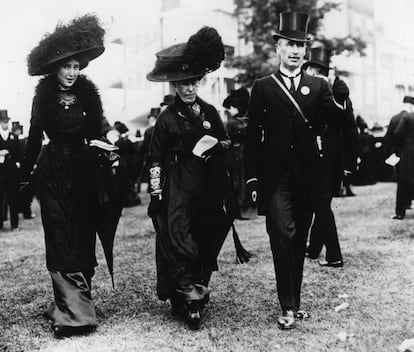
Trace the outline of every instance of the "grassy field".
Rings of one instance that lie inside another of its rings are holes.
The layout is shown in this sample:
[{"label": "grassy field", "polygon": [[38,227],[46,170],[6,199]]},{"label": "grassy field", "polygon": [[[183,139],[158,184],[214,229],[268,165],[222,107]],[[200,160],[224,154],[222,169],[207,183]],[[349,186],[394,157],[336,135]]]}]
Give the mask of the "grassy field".
[{"label": "grassy field", "polygon": [[[414,337],[414,211],[409,211],[404,221],[391,220],[394,207],[395,184],[378,184],[373,186],[353,187],[357,197],[335,199],[333,203],[345,262],[344,268],[320,268],[316,261],[306,260],[302,293],[303,308],[309,311],[311,319],[298,323],[296,330],[282,331],[277,328],[276,319],[279,312],[271,254],[264,226],[264,218],[238,222],[237,227],[244,245],[256,255],[248,264],[237,266],[231,236],[227,239],[219,259],[220,272],[214,274],[211,283],[212,297],[200,331],[189,331],[184,323],[173,319],[167,303],[158,301],[155,292],[154,230],[146,215],[146,206],[125,209],[115,243],[115,272],[116,288],[112,289],[100,247],[99,264],[93,284],[93,293],[96,303],[99,326],[96,332],[87,336],[58,339],[53,338],[48,321],[41,315],[53,298],[50,280],[45,265],[43,235],[37,206],[35,205],[36,219],[22,223],[22,232],[0,232],[0,347],[0,351],[101,351],[266,351],[300,352],[351,351],[394,352],[403,340]],[[335,313],[335,307],[345,302],[350,304],[348,308]],[[347,336],[339,339],[339,333]]]}]

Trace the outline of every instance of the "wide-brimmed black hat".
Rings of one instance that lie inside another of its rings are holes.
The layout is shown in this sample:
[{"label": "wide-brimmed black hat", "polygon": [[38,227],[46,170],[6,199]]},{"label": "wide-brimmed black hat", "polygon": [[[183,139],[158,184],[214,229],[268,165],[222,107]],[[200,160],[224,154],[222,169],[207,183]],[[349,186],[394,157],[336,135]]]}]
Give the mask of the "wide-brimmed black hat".
[{"label": "wide-brimmed black hat", "polygon": [[249,94],[248,90],[244,87],[241,88],[236,90],[232,90],[229,95],[223,102],[223,107],[224,107],[228,109],[232,106],[238,108],[240,114],[244,114],[247,110],[249,101]]},{"label": "wide-brimmed black hat", "polygon": [[308,31],[309,15],[304,13],[292,12],[283,12],[279,14],[279,31],[272,36],[276,42],[279,38],[284,38],[290,40],[302,42],[307,42],[311,40],[307,32]]},{"label": "wide-brimmed black hat", "polygon": [[0,121],[3,122],[7,122],[11,119],[10,118],[8,115],[8,111],[4,109],[0,110]]},{"label": "wide-brimmed black hat", "polygon": [[106,31],[100,25],[97,17],[89,14],[76,18],[66,25],[58,24],[54,32],[46,35],[30,53],[28,57],[28,67],[29,75],[42,75],[54,72],[59,64],[71,58],[77,58],[80,62],[80,69],[85,68],[91,60],[95,59],[105,51],[103,38]]},{"label": "wide-brimmed black hat", "polygon": [[219,68],[221,63],[224,59],[224,47],[220,36],[214,28],[205,26],[196,33],[190,37],[187,43],[182,43],[173,45],[155,54],[157,58],[154,69],[146,76],[148,80],[156,82],[169,82],[185,80],[193,78],[202,77],[206,74]]},{"label": "wide-brimmed black hat", "polygon": [[309,66],[316,66],[321,68],[324,69],[326,74],[328,73],[330,63],[331,55],[331,50],[321,45],[321,46],[310,48],[309,53],[309,60],[303,64],[302,68],[305,69]]}]

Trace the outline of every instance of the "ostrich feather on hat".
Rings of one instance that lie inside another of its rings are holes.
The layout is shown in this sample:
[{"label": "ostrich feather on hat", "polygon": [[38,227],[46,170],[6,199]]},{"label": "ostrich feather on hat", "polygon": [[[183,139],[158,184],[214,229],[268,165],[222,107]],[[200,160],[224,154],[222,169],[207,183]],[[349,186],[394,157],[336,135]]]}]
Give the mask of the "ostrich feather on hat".
[{"label": "ostrich feather on hat", "polygon": [[27,58],[29,75],[40,75],[52,73],[60,62],[75,57],[80,60],[80,69],[85,68],[89,62],[101,55],[104,51],[104,39],[105,30],[100,26],[98,18],[94,15],[88,14],[74,19],[66,25],[59,23],[56,27],[54,33],[47,33],[30,53]]},{"label": "ostrich feather on hat", "polygon": [[190,37],[187,43],[182,43],[173,45],[162,50],[156,54],[157,58],[154,69],[147,75],[147,80],[158,82],[166,82],[177,81],[200,77],[219,68],[221,63],[224,59],[224,48],[221,37],[215,28],[205,26]]}]

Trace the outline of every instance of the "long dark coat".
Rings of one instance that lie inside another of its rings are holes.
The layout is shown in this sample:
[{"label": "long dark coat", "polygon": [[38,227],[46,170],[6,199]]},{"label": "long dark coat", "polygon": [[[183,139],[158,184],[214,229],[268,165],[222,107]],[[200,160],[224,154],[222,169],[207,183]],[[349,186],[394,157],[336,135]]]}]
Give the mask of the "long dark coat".
[{"label": "long dark coat", "polygon": [[[35,191],[40,203],[42,220],[45,235],[47,268],[51,271],[74,272],[86,272],[91,273],[97,264],[95,256],[96,232],[105,237],[105,252],[111,256],[113,237],[121,210],[112,181],[110,171],[99,168],[94,157],[85,141],[102,137],[110,127],[103,115],[101,100],[94,84],[81,74],[70,91],[77,97],[73,105],[67,106],[60,103],[57,76],[51,75],[41,80],[38,84],[33,102],[31,122],[27,145],[26,155],[23,164],[23,178],[27,179],[35,163],[37,164],[34,179]],[[43,131],[51,141],[42,148]],[[109,258],[109,267],[113,258]]]},{"label": "long dark coat", "polygon": [[223,141],[226,137],[223,124],[215,108],[198,98],[197,99],[204,117],[195,117],[181,100],[176,96],[175,102],[160,114],[154,129],[148,157],[151,165],[155,163],[161,165],[163,178],[162,185],[163,210],[153,221],[156,232],[157,293],[161,300],[175,297],[178,291],[185,295],[185,299],[202,299],[207,292],[208,282],[212,271],[217,270],[217,257],[223,242],[233,220],[223,211],[223,186],[224,158],[220,149],[207,161],[192,154],[192,150],[199,139],[207,134]]},{"label": "long dark coat", "polygon": [[259,182],[258,213],[265,216],[267,209],[268,199],[279,184],[280,178],[287,168],[291,148],[294,147],[303,168],[303,174],[300,181],[303,185],[303,191],[310,200],[322,193],[330,191],[326,188],[326,183],[322,181],[321,166],[321,159],[318,152],[315,139],[316,134],[322,134],[327,118],[341,112],[334,104],[331,90],[325,80],[302,73],[301,81],[296,93],[296,99],[309,122],[310,126],[305,123],[276,82],[269,76],[256,80],[251,93],[248,115],[250,119],[247,128],[247,138],[245,148],[245,164],[246,180],[257,178]]},{"label": "long dark coat", "polygon": [[401,119],[396,128],[395,133],[395,138],[396,144],[400,150],[400,158],[401,158],[399,166],[399,179],[404,182],[412,184],[414,183],[414,113],[406,113]]}]

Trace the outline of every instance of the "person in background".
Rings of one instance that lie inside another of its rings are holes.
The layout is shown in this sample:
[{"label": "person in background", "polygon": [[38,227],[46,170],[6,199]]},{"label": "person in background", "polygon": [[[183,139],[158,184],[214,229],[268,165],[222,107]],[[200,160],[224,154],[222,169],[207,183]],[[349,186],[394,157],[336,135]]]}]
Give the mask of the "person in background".
[{"label": "person in background", "polygon": [[[147,117],[148,121],[148,126],[144,132],[144,138],[140,148],[139,152],[142,157],[144,161],[142,170],[141,183],[149,183],[149,164],[147,159],[148,157],[149,148],[154,128],[155,125],[161,110],[161,108],[151,108],[150,113]],[[148,189],[149,192],[149,186]]]},{"label": "person in background", "polygon": [[[326,260],[318,262],[321,266],[338,267],[343,267],[343,260],[338,238],[337,228],[334,215],[331,208],[332,196],[338,194],[344,177],[353,173],[356,167],[357,150],[356,146],[358,134],[352,107],[351,100],[348,98],[345,103],[346,107],[345,114],[341,113],[329,117],[321,137],[323,154],[322,159],[323,182],[326,182],[329,186],[328,192],[324,196],[319,198],[319,202],[316,204],[313,222],[310,233],[306,256],[311,259],[317,259],[319,256],[323,247],[326,246]],[[338,77],[332,76],[330,82],[328,78],[330,69],[331,51],[322,44],[316,46],[309,49],[309,60],[302,66],[304,71],[312,76],[324,78],[331,86]]]},{"label": "person in background", "polygon": [[160,113],[161,112],[167,108],[168,106],[173,104],[174,102],[175,96],[171,94],[168,94],[163,97],[163,101],[160,104],[161,109]]},{"label": "person in background", "polygon": [[[105,140],[106,133],[111,128],[103,114],[102,104],[96,85],[79,72],[104,52],[104,29],[100,26],[98,18],[93,15],[83,15],[66,24],[59,23],[54,32],[47,34],[28,55],[28,71],[31,76],[42,76],[35,90],[27,146],[21,172],[21,191],[32,185],[40,205],[46,248],[46,264],[53,284],[54,300],[44,314],[50,319],[53,332],[58,336],[88,333],[94,330],[98,323],[91,291],[92,280],[97,264],[95,249],[97,232],[101,240],[110,272],[112,277],[112,248],[115,233],[122,208],[113,173],[112,164],[116,159],[113,151],[117,148]],[[42,148],[43,132],[48,136],[50,142]]]},{"label": "person in background", "polygon": [[[414,103],[414,97],[408,96],[404,96],[403,98],[401,111],[397,114],[393,116],[390,120],[386,133],[384,137],[384,142],[386,151],[386,155],[389,156],[393,154],[400,155],[400,145],[398,145],[395,134],[396,128],[402,119],[408,112],[412,112]],[[400,183],[399,170],[400,163],[393,166],[394,176],[397,183],[396,199],[401,201],[405,198],[400,196],[402,195],[401,186],[404,191],[404,185]],[[393,219],[400,220],[404,218],[405,214],[404,206],[396,202],[395,214]],[[407,203],[405,207],[406,208],[410,207],[411,203],[411,199],[413,198],[414,194],[412,194],[411,197],[407,195]]]},{"label": "person in background", "polygon": [[375,146],[375,142],[374,137],[370,131],[366,122],[360,115],[357,115],[356,122],[358,129],[358,164],[353,183],[356,185],[370,185],[375,184],[377,180],[375,172],[375,167],[373,157],[373,153]]},{"label": "person in background", "polygon": [[[400,158],[397,174],[397,187],[396,202],[395,215],[392,219],[400,220],[404,219],[406,210],[414,196],[414,114],[412,106],[407,106],[406,109],[400,118],[394,132],[391,137],[393,142],[395,152]],[[407,102],[413,102],[413,99],[406,99]]]},{"label": "person in background", "polygon": [[273,74],[256,80],[252,88],[248,112],[249,119],[245,149],[245,170],[247,195],[252,203],[258,203],[258,215],[266,215],[266,229],[269,236],[275,270],[278,296],[282,312],[276,321],[281,329],[294,329],[297,319],[303,319],[309,316],[301,307],[301,289],[306,243],[315,204],[324,193],[326,186],[322,181],[320,137],[327,119],[344,110],[344,104],[350,93],[344,81],[336,80],[331,90],[325,79],[308,75],[301,70],[306,50],[306,45],[310,40],[307,33],[309,18],[307,14],[295,12],[284,12],[280,14],[279,31],[274,36],[276,52],[280,59],[280,68]]},{"label": "person in background", "polygon": [[126,207],[138,206],[142,202],[135,189],[134,168],[133,159],[135,151],[133,142],[129,138],[128,134],[129,130],[125,124],[117,120],[114,124],[114,129],[118,131],[119,135],[118,140],[114,144],[119,148],[117,152],[120,156],[118,171],[118,175],[120,178],[119,182],[121,186],[121,190],[123,201],[123,205]]},{"label": "person in background", "polygon": [[19,169],[20,165],[19,158],[19,141],[10,130],[9,122],[10,120],[7,110],[0,110],[0,201],[2,212],[0,222],[0,229],[2,229],[4,220],[7,216],[8,208],[10,209],[10,223],[12,231],[19,231]]},{"label": "person in background", "polygon": [[[12,132],[16,139],[18,140],[17,145],[18,145],[17,150],[18,148],[17,158],[19,166],[22,162],[25,154],[27,142],[27,138],[23,138],[23,126],[17,121],[12,121]],[[23,215],[23,219],[34,219],[35,215],[32,212],[31,206],[33,201],[33,196],[34,196],[32,192],[26,192],[19,197],[19,210]]]},{"label": "person in background", "polygon": [[232,90],[229,95],[223,102],[223,105],[226,109],[227,118],[226,131],[231,141],[231,145],[228,154],[228,168],[230,173],[230,177],[236,197],[238,209],[236,218],[241,219],[248,207],[249,202],[246,202],[245,182],[244,171],[243,153],[246,136],[247,119],[246,115],[249,101],[249,93],[247,89],[243,87],[236,90]]},{"label": "person in background", "polygon": [[201,81],[206,74],[219,68],[224,56],[224,48],[221,38],[215,29],[210,27],[203,27],[185,43],[173,45],[157,53],[157,58],[154,69],[146,76],[148,80],[156,82],[170,82],[176,93],[174,103],[170,105],[160,114],[154,128],[148,156],[150,168],[150,183],[151,199],[147,214],[152,218],[156,235],[157,293],[160,300],[170,300],[172,312],[185,319],[190,328],[195,329],[199,328],[205,306],[209,299],[209,283],[212,272],[218,269],[217,258],[232,221],[223,208],[224,199],[223,182],[225,175],[225,152],[230,143],[228,139],[221,119],[216,109],[201,99],[197,94]]}]

